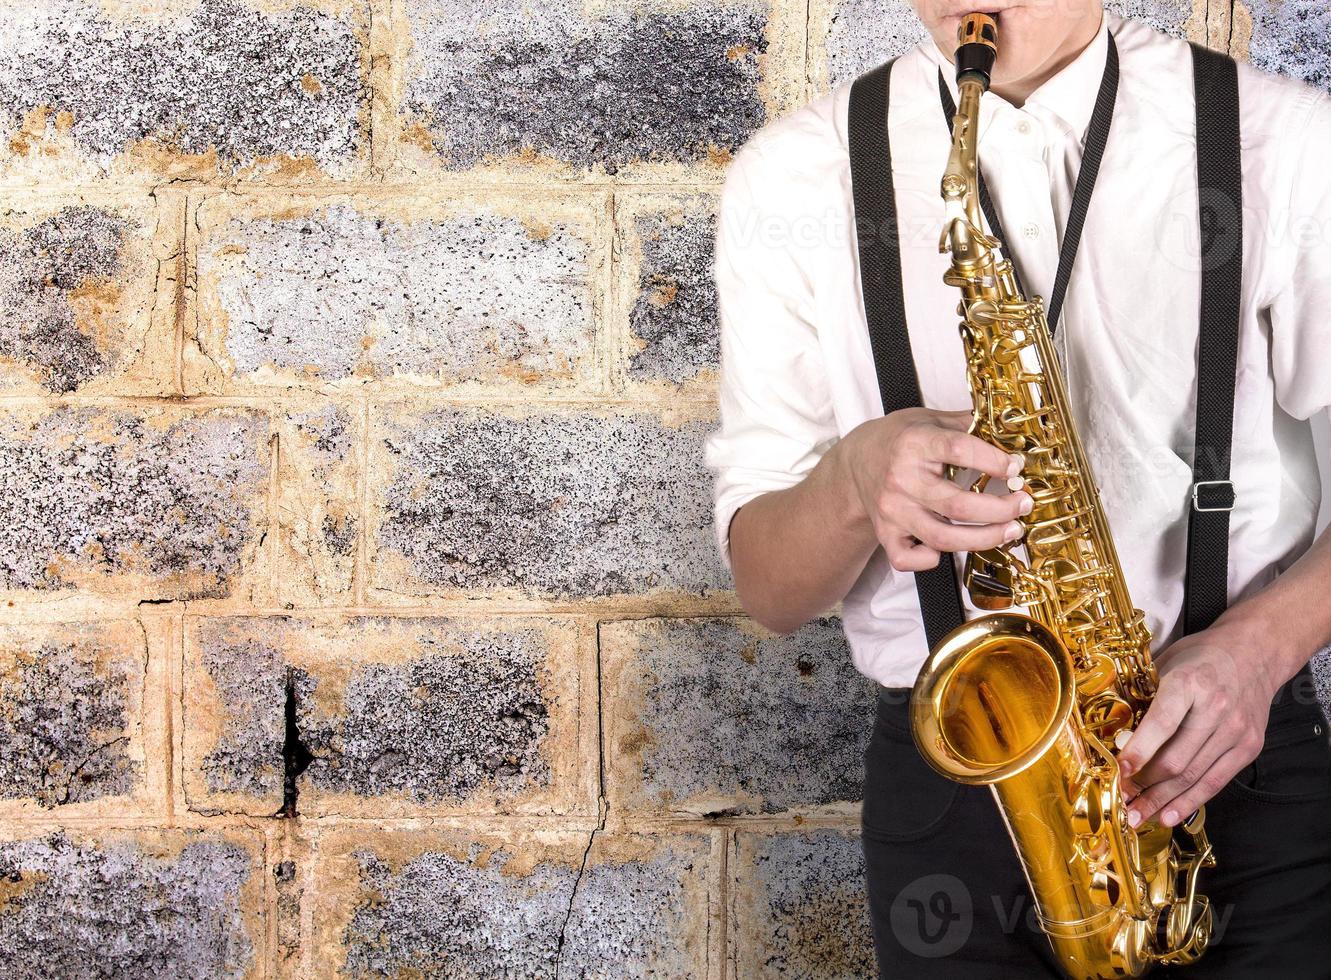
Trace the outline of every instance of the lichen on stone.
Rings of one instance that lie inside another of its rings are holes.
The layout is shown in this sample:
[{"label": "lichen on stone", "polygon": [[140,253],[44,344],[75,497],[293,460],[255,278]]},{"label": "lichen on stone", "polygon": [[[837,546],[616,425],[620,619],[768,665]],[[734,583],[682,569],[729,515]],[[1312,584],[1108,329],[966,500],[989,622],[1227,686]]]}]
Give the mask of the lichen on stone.
[{"label": "lichen on stone", "polygon": [[[283,792],[287,683],[291,680],[297,738],[312,759],[295,788],[370,798],[396,794],[419,804],[461,803],[481,791],[509,798],[552,783],[548,745],[550,703],[538,677],[547,655],[547,634],[536,628],[484,629],[441,618],[356,617],[337,624],[333,636],[362,655],[341,667],[308,659],[306,631],[324,628],[298,618],[227,617],[205,621],[198,634],[200,663],[215,689],[221,728],[200,765],[209,792],[242,794],[275,802]],[[420,653],[398,662],[377,662],[369,651],[377,643],[403,644]]]},{"label": "lichen on stone", "polygon": [[169,587],[181,596],[224,595],[255,530],[254,507],[267,482],[266,421],[256,413],[223,411],[184,415],[162,427],[124,409],[71,407],[41,412],[28,425],[19,409],[0,415],[0,588],[57,589],[71,586],[70,576],[149,575],[166,583],[178,576],[179,584]]},{"label": "lichen on stone", "polygon": [[646,415],[536,414],[520,419],[497,413],[442,410],[385,421],[380,443],[392,469],[388,485],[382,489],[383,516],[377,533],[381,560],[390,552],[403,558],[415,583],[461,589],[518,589],[553,596],[592,596],[670,588],[701,591],[723,587],[727,579],[713,545],[709,476],[702,463],[702,442],[711,425],[692,421],[673,429]]},{"label": "lichen on stone", "polygon": [[91,645],[69,641],[26,645],[13,627],[0,635],[6,658],[0,669],[0,795],[12,799],[33,799],[47,808],[130,793],[142,768],[128,753],[131,723],[128,712],[132,679],[126,665],[115,660],[99,665]]},{"label": "lichen on stone", "polygon": [[237,0],[202,0],[190,11],[170,20],[149,17],[111,18],[92,0],[52,0],[39,4],[9,4],[0,15],[0,33],[7,39],[0,52],[0,117],[9,131],[31,130],[30,116],[44,117],[39,135],[64,130],[88,154],[106,159],[126,151],[139,141],[152,138],[185,155],[215,150],[220,160],[233,163],[280,155],[311,158],[323,165],[356,155],[364,141],[358,116],[367,97],[355,24],[298,4],[281,13],[265,13]]},{"label": "lichen on stone", "polygon": [[125,271],[120,252],[130,225],[123,216],[85,204],[65,207],[18,232],[0,228],[0,360],[13,360],[34,373],[44,388],[57,394],[72,391],[109,368],[122,353],[80,325],[70,298],[76,291],[110,284]]},{"label": "lichen on stone", "polygon": [[915,13],[909,0],[838,0],[832,14],[825,44],[828,74],[827,88],[848,81],[890,59],[901,55],[929,37]]},{"label": "lichen on stone", "polygon": [[1155,28],[1176,37],[1182,38],[1186,36],[1185,28],[1194,11],[1193,0],[1105,0],[1105,9],[1121,16],[1141,20]]},{"label": "lichen on stone", "polygon": [[636,720],[649,735],[639,761],[642,783],[650,801],[684,803],[693,795],[733,794],[762,800],[760,805],[740,801],[737,811],[766,813],[861,799],[864,755],[874,704],[874,687],[854,669],[839,621],[820,618],[791,636],[759,637],[730,619],[650,620],[637,630],[636,654],[628,673],[641,687],[642,718]]},{"label": "lichen on stone", "polygon": [[860,838],[832,830],[744,836],[743,842],[753,866],[743,871],[753,875],[752,889],[760,903],[748,919],[766,930],[761,936],[744,937],[745,955],[760,962],[766,975],[775,977],[868,976],[876,972],[874,949],[864,890],[864,857]]},{"label": "lichen on stone", "polygon": [[1253,22],[1249,56],[1253,66],[1275,72],[1331,90],[1331,47],[1326,39],[1331,38],[1331,7],[1323,0],[1250,0],[1246,3]]},{"label": "lichen on stone", "polygon": [[440,851],[427,851],[395,870],[371,850],[358,851],[359,893],[348,924],[340,937],[347,954],[340,974],[353,977],[473,975],[541,979],[554,978],[559,935],[567,914],[577,872],[573,867],[541,862],[525,875],[505,873],[513,855],[503,847],[484,855],[480,843],[470,844],[466,861]]},{"label": "lichen on stone", "polygon": [[354,555],[357,543],[359,522],[355,515],[347,514],[336,517],[330,514],[325,514],[320,524],[320,536],[331,554],[339,558],[349,558]]},{"label": "lichen on stone", "polygon": [[[230,620],[206,621],[200,634],[202,664],[216,689],[224,722],[215,746],[201,759],[200,768],[210,792],[237,793],[274,800],[282,798],[284,779],[285,704],[288,667],[274,638],[256,635],[237,635]],[[300,673],[294,678],[299,690],[307,696],[313,685],[307,676]]]},{"label": "lichen on stone", "polygon": [[241,890],[252,871],[250,855],[233,842],[201,836],[188,839],[172,858],[149,852],[125,836],[100,843],[77,843],[61,832],[48,837],[0,844],[0,873],[5,899],[0,921],[0,969],[7,977],[61,977],[174,978],[181,980],[214,980],[247,976],[256,951],[240,908]]},{"label": "lichen on stone", "polygon": [[619,980],[646,980],[666,976],[690,977],[696,969],[695,952],[683,942],[682,921],[691,912],[683,878],[693,873],[700,854],[690,849],[677,849],[668,844],[649,857],[636,860],[591,861],[585,869],[577,885],[561,951],[559,976],[579,980],[590,978],[615,978]]},{"label": "lichen on stone", "polygon": [[719,330],[717,322],[717,299],[712,267],[716,220],[714,212],[695,205],[678,215],[642,215],[634,222],[642,256],[638,285],[639,293],[630,314],[630,330],[644,347],[630,356],[629,371],[634,377],[682,382],[696,376],[700,371],[717,368],[719,360]]},{"label": "lichen on stone", "polygon": [[549,785],[553,776],[545,750],[550,711],[535,673],[545,652],[543,633],[528,629],[501,633],[467,630],[445,620],[419,620],[411,623],[426,650],[437,631],[462,647],[462,653],[426,655],[403,664],[367,664],[354,667],[333,716],[320,711],[317,671],[309,696],[301,699],[299,719],[302,738],[315,757],[306,778],[319,789],[368,797],[402,793],[418,803],[461,802],[486,787],[504,798]]},{"label": "lichen on stone", "polygon": [[414,0],[407,5],[412,24],[413,52],[407,65],[406,110],[427,129],[433,148],[451,168],[464,168],[507,156],[539,155],[583,167],[600,166],[612,173],[632,161],[694,162],[707,160],[713,152],[735,150],[767,117],[759,92],[760,58],[767,49],[767,4],[732,2],[665,11],[629,11],[616,7],[590,18],[574,0],[553,0],[535,7],[520,0],[501,0],[481,6]]},{"label": "lichen on stone", "polygon": [[199,251],[200,276],[213,279],[216,301],[227,318],[226,353],[237,375],[248,375],[263,367],[316,373],[321,380],[407,375],[455,381],[492,380],[507,373],[523,377],[571,374],[591,350],[592,338],[589,241],[570,223],[554,222],[538,237],[518,218],[486,213],[408,221],[379,217],[346,204],[334,204],[303,218],[234,220]]},{"label": "lichen on stone", "polygon": [[327,477],[334,466],[346,460],[352,448],[353,440],[352,421],[349,411],[345,407],[330,403],[308,411],[293,411],[287,416],[304,441],[300,449],[314,459],[319,477]]}]

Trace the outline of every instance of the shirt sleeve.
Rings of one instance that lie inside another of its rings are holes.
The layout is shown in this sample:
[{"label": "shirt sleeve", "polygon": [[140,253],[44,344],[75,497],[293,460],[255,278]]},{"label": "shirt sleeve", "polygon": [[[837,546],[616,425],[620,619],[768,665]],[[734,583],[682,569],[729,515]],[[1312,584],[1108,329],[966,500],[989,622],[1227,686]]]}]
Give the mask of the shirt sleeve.
[{"label": "shirt sleeve", "polygon": [[716,538],[722,562],[730,570],[729,527],[736,510],[755,497],[798,484],[838,437],[815,320],[810,268],[818,242],[799,229],[810,219],[797,210],[809,195],[777,160],[751,141],[733,160],[721,195],[713,269],[717,292],[720,335],[719,427],[710,434],[705,445],[705,464],[714,473],[713,495]]},{"label": "shirt sleeve", "polygon": [[1270,320],[1272,364],[1277,401],[1294,418],[1307,419],[1331,406],[1331,373],[1327,366],[1327,352],[1331,350],[1331,168],[1331,98],[1319,93],[1300,131],[1303,138],[1297,151],[1287,214],[1263,216],[1270,234],[1285,234],[1286,273],[1266,312]]}]

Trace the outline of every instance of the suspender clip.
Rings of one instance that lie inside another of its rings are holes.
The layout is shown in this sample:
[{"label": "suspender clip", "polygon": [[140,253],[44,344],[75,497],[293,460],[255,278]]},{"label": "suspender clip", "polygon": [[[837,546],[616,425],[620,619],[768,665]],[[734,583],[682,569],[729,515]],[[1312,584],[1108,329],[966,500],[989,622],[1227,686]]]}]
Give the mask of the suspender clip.
[{"label": "suspender clip", "polygon": [[1191,493],[1193,510],[1200,512],[1231,512],[1234,508],[1236,495],[1232,480],[1212,480],[1210,481],[1200,481],[1193,484]]}]

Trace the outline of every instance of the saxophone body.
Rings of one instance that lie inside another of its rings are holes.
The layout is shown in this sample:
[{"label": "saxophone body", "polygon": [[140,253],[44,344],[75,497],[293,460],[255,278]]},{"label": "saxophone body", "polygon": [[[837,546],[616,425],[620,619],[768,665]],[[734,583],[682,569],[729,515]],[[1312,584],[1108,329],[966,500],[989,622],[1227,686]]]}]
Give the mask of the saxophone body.
[{"label": "saxophone body", "polygon": [[[947,217],[940,249],[952,255],[945,282],[960,289],[960,327],[973,406],[972,434],[1026,460],[1021,479],[1034,501],[1020,540],[1008,546],[968,555],[963,580],[974,604],[987,613],[958,627],[933,649],[914,686],[910,715],[915,742],[931,767],[959,782],[990,786],[1026,874],[1041,925],[1064,969],[1073,980],[1141,976],[1157,964],[1186,965],[1202,955],[1211,937],[1212,910],[1197,888],[1200,869],[1215,865],[1200,809],[1176,829],[1151,820],[1134,829],[1127,822],[1115,751],[1141,720],[1157,688],[1148,627],[1132,603],[1092,475],[1077,433],[1040,297],[1024,298],[998,240],[984,233],[978,201],[977,113],[997,53],[997,24],[989,15],[973,14],[962,20],[957,57],[959,96],[950,161],[941,185]],[[984,476],[971,489],[983,492]]]}]

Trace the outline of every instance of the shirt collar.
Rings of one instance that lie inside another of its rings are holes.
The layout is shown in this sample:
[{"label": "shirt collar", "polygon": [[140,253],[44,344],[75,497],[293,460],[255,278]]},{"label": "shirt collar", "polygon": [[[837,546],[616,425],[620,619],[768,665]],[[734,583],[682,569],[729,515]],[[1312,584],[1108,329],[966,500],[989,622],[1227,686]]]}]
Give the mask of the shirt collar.
[{"label": "shirt collar", "polygon": [[[1084,141],[1094,111],[1108,55],[1109,15],[1103,12],[1099,28],[1093,39],[1071,62],[1036,89],[1027,99],[1024,108],[1037,107],[1053,115],[1074,134],[1079,141]],[[955,104],[958,95],[953,67],[933,41],[928,39],[922,44],[932,63],[941,69]],[[1001,98],[991,93],[986,93],[982,101],[981,137]]]}]

